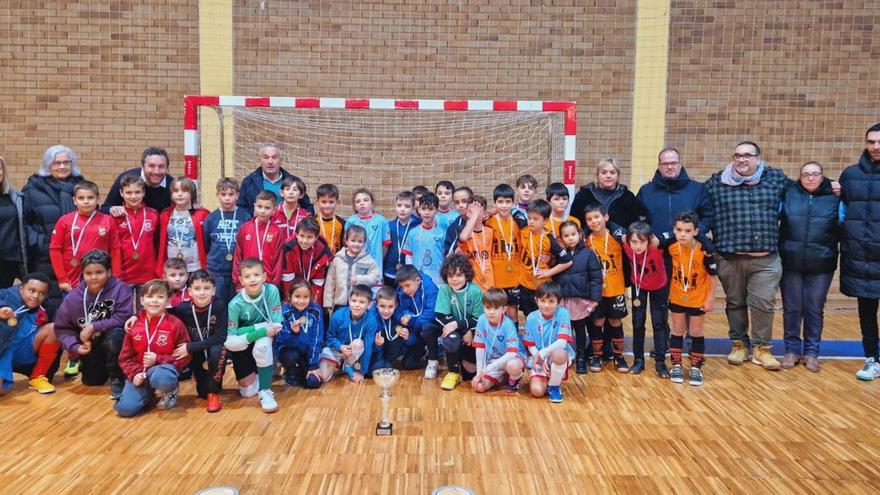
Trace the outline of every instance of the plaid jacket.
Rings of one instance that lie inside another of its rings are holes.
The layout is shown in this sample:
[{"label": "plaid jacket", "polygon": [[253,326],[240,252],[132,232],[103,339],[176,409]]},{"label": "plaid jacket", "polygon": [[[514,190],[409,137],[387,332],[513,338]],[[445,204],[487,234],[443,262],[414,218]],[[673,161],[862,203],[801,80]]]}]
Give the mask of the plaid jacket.
[{"label": "plaid jacket", "polygon": [[721,181],[721,172],[714,173],[706,183],[715,213],[713,237],[717,251],[722,254],[758,252],[777,252],[778,248],[781,195],[786,188],[794,182],[779,169],[766,166],[758,186],[743,185],[735,186],[724,185]]}]

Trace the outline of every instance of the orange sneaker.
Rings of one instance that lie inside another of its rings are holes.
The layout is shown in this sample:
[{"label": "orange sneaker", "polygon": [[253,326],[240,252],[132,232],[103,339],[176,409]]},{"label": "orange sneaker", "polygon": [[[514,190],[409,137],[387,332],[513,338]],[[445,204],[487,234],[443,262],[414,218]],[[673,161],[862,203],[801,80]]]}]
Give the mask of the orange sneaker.
[{"label": "orange sneaker", "polygon": [[222,406],[221,400],[219,394],[213,393],[208,393],[207,396],[207,411],[210,413],[217,412],[221,410]]}]

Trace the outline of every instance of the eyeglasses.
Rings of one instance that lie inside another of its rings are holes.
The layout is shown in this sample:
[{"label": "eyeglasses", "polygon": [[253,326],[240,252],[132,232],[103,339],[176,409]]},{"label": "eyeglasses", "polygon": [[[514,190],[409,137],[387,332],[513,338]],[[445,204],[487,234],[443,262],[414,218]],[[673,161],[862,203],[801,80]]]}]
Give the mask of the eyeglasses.
[{"label": "eyeglasses", "polygon": [[818,178],[822,176],[822,172],[812,172],[810,173],[802,173],[801,176],[803,178],[814,178],[812,179]]},{"label": "eyeglasses", "polygon": [[748,153],[734,153],[733,155],[733,159],[736,160],[747,160],[758,156],[759,155]]},{"label": "eyeglasses", "polygon": [[73,164],[73,162],[69,160],[65,160],[67,161],[56,161],[52,162],[52,165],[71,167]]},{"label": "eyeglasses", "polygon": [[670,167],[674,167],[680,164],[680,161],[673,161],[671,162],[662,162],[661,161],[660,166],[670,168]]}]

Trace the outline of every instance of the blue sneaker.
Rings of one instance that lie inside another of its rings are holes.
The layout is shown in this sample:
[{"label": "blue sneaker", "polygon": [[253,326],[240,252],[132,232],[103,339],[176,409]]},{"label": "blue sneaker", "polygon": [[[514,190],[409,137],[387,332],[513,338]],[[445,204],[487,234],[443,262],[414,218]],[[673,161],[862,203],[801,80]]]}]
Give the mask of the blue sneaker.
[{"label": "blue sneaker", "polygon": [[506,387],[506,391],[509,393],[518,393],[519,389],[519,387],[520,379],[514,380],[512,380],[508,379],[508,382]]},{"label": "blue sneaker", "polygon": [[672,367],[670,375],[670,380],[674,383],[680,383],[678,384],[684,383],[684,372],[683,368],[681,364],[677,364]]},{"label": "blue sneaker", "polygon": [[561,386],[547,386],[547,392],[548,396],[551,403],[560,403],[564,401],[564,397],[561,391]]},{"label": "blue sneaker", "polygon": [[343,372],[347,374],[350,379],[354,379],[355,370],[353,366],[348,364],[343,364],[342,368]]}]

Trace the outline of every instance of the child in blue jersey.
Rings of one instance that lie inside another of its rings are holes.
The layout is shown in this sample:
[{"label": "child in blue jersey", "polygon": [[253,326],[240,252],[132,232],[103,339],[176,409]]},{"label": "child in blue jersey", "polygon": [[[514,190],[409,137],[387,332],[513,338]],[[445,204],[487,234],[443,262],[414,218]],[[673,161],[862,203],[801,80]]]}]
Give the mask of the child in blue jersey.
[{"label": "child in blue jersey", "polygon": [[516,393],[525,368],[525,360],[521,351],[520,339],[513,323],[505,314],[507,302],[507,294],[501,289],[491,288],[483,297],[484,314],[478,319],[473,342],[476,359],[476,375],[471,382],[472,388],[479,393],[487,392],[498,385],[506,383],[508,392]]},{"label": "child in blue jersey", "polygon": [[406,263],[414,266],[420,271],[426,274],[431,278],[435,285],[439,285],[443,283],[440,270],[444,257],[443,245],[445,237],[445,229],[438,225],[435,217],[439,203],[437,197],[431,193],[423,195],[419,204],[419,214],[422,220],[420,226],[410,232],[403,246],[402,254],[404,254]]},{"label": "child in blue jersey", "polygon": [[455,219],[459,216],[459,212],[453,208],[453,196],[455,189],[454,185],[451,181],[443,180],[437,183],[435,187],[434,194],[438,199],[438,210],[435,217],[435,220],[442,230],[444,232]]},{"label": "child in blue jersey", "polygon": [[383,264],[384,270],[383,277],[385,285],[394,286],[397,269],[404,261],[403,248],[406,240],[411,232],[415,231],[421,220],[413,215],[415,197],[411,191],[403,191],[396,196],[395,207],[397,217],[389,222],[391,243],[386,253]]},{"label": "child in blue jersey", "polygon": [[574,358],[575,354],[571,345],[573,341],[571,319],[567,309],[561,306],[562,296],[562,287],[554,282],[547,282],[537,289],[537,303],[539,309],[529,314],[526,320],[526,331],[522,341],[531,356],[528,365],[530,372],[530,389],[533,397],[542,397],[547,394],[551,402],[558,403],[563,401],[561,386],[563,379],[567,378],[567,372]]},{"label": "child in blue jersey", "polygon": [[362,383],[365,375],[370,369],[373,345],[378,327],[377,320],[366,313],[372,297],[372,291],[368,286],[360,284],[352,288],[347,307],[341,307],[332,314],[327,333],[327,344],[322,351],[319,371],[323,382],[328,382],[340,367],[353,383]]},{"label": "child in blue jersey", "polygon": [[417,340],[415,334],[410,332],[408,328],[400,324],[399,302],[396,290],[390,286],[384,286],[377,293],[375,307],[371,310],[378,323],[378,332],[374,341],[372,371],[376,369],[394,367],[397,360],[403,357],[408,349],[415,345]]},{"label": "child in blue jersey", "polygon": [[364,248],[377,264],[381,276],[383,272],[383,260],[391,244],[391,237],[388,219],[380,214],[374,212],[373,208],[374,196],[367,188],[360,188],[354,192],[353,197],[355,213],[348,218],[345,223],[345,230],[349,229],[353,225],[360,225],[365,229],[366,233]]},{"label": "child in blue jersey", "polygon": [[238,208],[236,204],[239,196],[240,185],[235,179],[224,177],[217,182],[216,190],[220,207],[207,216],[203,224],[203,230],[207,254],[207,269],[215,277],[216,299],[226,305],[230,302],[236,293],[234,283],[232,279],[232,267],[237,235],[240,226],[245,222],[251,219],[251,215],[247,210]]},{"label": "child in blue jersey", "polygon": [[[421,359],[425,354],[426,345],[428,350],[428,362],[424,377],[431,379],[435,378],[439,364],[439,349],[436,336],[432,327],[434,323],[435,314],[434,310],[438,294],[438,288],[428,276],[420,272],[411,265],[403,265],[398,271],[396,279],[398,287],[397,291],[400,304],[399,312],[401,325],[407,327],[410,333],[415,334],[416,342],[406,350],[402,364],[403,369],[419,369]],[[430,335],[435,335],[433,342],[425,342]]]},{"label": "child in blue jersey", "polygon": [[289,304],[282,305],[282,329],[274,340],[274,351],[284,369],[284,381],[291,386],[303,386],[307,388],[319,388],[322,382],[319,367],[324,337],[323,310],[311,298],[311,283],[304,279],[296,277],[290,284]]}]

